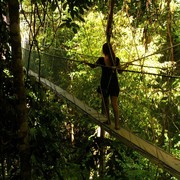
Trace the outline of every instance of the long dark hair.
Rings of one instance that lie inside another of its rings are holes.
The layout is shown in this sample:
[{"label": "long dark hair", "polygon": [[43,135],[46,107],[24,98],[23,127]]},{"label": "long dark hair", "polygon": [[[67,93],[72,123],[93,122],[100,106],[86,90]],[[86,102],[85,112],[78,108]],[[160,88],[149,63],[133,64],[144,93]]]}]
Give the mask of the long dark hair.
[{"label": "long dark hair", "polygon": [[110,60],[112,65],[115,65],[115,54],[112,48],[112,45],[109,43],[105,43],[103,46],[102,50],[104,55],[107,55],[108,56]]}]

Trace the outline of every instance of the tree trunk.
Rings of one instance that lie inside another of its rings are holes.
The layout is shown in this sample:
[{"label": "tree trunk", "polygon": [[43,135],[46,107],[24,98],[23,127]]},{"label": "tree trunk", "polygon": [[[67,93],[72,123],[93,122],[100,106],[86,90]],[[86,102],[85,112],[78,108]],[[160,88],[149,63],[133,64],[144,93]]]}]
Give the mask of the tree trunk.
[{"label": "tree trunk", "polygon": [[173,44],[172,29],[171,25],[172,21],[172,16],[171,12],[170,7],[171,0],[167,0],[167,6],[168,10],[167,15],[167,40],[171,48],[170,51],[171,59],[170,59],[174,65],[174,49]]},{"label": "tree trunk", "polygon": [[115,3],[115,0],[109,0],[109,11],[107,24],[106,31],[106,40],[109,44],[110,43],[110,39],[112,35],[112,30],[113,16],[113,11]]},{"label": "tree trunk", "polygon": [[26,102],[25,89],[24,82],[24,78],[22,61],[21,42],[20,30],[19,9],[19,4],[18,0],[8,0],[9,15],[10,27],[11,51],[12,50],[12,69],[14,84],[14,88],[16,99],[16,105],[15,109],[16,111],[16,115],[15,120],[17,125],[18,139],[18,143],[17,145],[19,150],[20,160],[20,174],[21,178],[19,179],[27,179],[25,180],[31,179],[30,172],[31,172],[30,161],[30,157],[28,139],[28,125],[27,121]]}]

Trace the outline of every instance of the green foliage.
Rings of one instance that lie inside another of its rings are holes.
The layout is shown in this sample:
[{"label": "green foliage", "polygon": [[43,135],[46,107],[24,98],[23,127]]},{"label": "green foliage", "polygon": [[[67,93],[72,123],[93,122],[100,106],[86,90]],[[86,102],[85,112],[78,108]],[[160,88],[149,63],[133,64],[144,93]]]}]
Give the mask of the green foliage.
[{"label": "green foliage", "polygon": [[[54,0],[50,1],[40,0],[35,0],[30,2],[28,1],[22,2],[21,6],[22,10],[22,15],[23,22],[21,25],[24,30],[29,31],[29,34],[23,33],[23,39],[25,39],[29,41],[30,45],[33,45],[35,41],[36,43],[34,44],[44,45],[48,46],[48,47],[55,43],[54,39],[59,38],[58,33],[59,29],[63,28],[61,27],[66,27],[71,28],[74,33],[76,33],[79,27],[77,24],[77,21],[84,21],[83,16],[87,11],[93,4],[91,0],[72,1],[66,0],[68,1],[62,1]],[[28,12],[31,11],[31,13]]]},{"label": "green foliage", "polygon": [[[29,112],[30,142],[32,150],[31,161],[32,159],[32,166],[33,178],[37,179],[42,177],[46,179],[56,178],[61,179],[68,179],[73,177],[76,179],[84,177],[89,177],[89,172],[93,163],[91,158],[93,155],[90,149],[91,139],[89,142],[88,137],[94,133],[94,127],[90,123],[87,129],[87,118],[80,116],[78,112],[75,111],[71,112],[72,109],[64,104],[64,102],[59,99],[33,80],[31,77],[29,82],[28,80],[27,85],[29,90],[27,93]],[[74,126],[74,140],[72,143],[71,138],[70,127],[73,122]],[[68,117],[67,111],[70,113]]]},{"label": "green foliage", "polygon": [[[78,110],[46,89],[32,77],[26,80],[26,87],[30,143],[31,151],[32,179],[99,179],[99,168],[101,157],[100,151],[103,145],[105,150],[105,166],[104,179],[168,179],[173,178],[169,174],[158,168],[137,153],[111,137],[103,139],[97,136],[97,127],[89,121],[90,119],[82,114]],[[28,49],[32,47],[31,58],[29,59],[30,67],[41,75],[64,88],[100,112],[101,103],[96,91],[100,77],[100,69],[91,69],[80,62],[86,60],[93,64],[101,53],[101,47],[105,40],[106,15],[107,9],[107,1],[54,1],[37,0],[39,1],[24,1],[22,12],[28,23],[24,28],[29,34],[22,33],[23,39],[30,36]],[[169,51],[135,61],[133,66],[130,66],[130,70],[142,71],[141,75],[124,71],[119,77],[120,89],[119,106],[123,125],[141,137],[150,141],[173,153],[176,157],[180,157],[179,150],[179,129],[180,125],[178,120],[179,114],[179,79],[173,79],[165,77],[142,74],[149,72],[173,75],[174,73],[179,74],[178,68],[179,60],[179,47],[175,47],[174,52],[176,69],[171,69]],[[149,53],[153,53],[163,48],[163,44],[168,44],[166,37],[167,33],[166,19],[167,13],[164,2],[153,1],[151,5],[147,2],[131,1],[124,3],[120,1],[115,10],[112,43],[122,64],[133,60]],[[0,155],[0,168],[3,178],[18,178],[20,168],[19,163],[19,155],[17,151],[17,126],[14,121],[16,100],[14,93],[11,58],[9,46],[9,31],[2,15],[6,15],[6,4],[4,0],[1,4],[0,15],[1,30],[0,41],[1,58],[0,65],[0,89],[0,112],[1,116],[0,127],[1,150]],[[174,42],[179,43],[179,12],[175,9],[174,16],[172,35]],[[28,63],[29,51],[23,49],[24,59]],[[157,70],[143,66],[157,66]],[[98,4],[88,12],[88,10],[94,4]]]},{"label": "green foliage", "polygon": [[46,90],[32,79],[32,80],[27,82],[27,84],[29,91],[27,95],[28,101],[29,113],[30,141],[32,153],[31,158],[33,177],[36,179],[44,177],[46,179],[50,179],[56,176],[58,179],[62,178],[62,174],[61,170],[65,168],[66,164],[66,153],[69,153],[69,150],[63,148],[69,146],[69,141],[67,141],[68,136],[67,135],[67,130],[65,124],[64,126],[64,121],[65,117],[61,111],[63,102],[57,101],[57,97],[53,95],[48,91]]},{"label": "green foliage", "polygon": [[[83,116],[76,110],[71,108],[58,98],[45,89],[31,78],[29,79],[32,81],[27,81],[27,86],[29,90],[27,93],[29,112],[30,140],[32,152],[31,158],[33,178],[38,179],[44,178],[48,179],[55,178],[70,179],[68,178],[79,179],[89,179],[89,177],[93,177],[93,179],[98,179],[98,166],[100,159],[100,147],[104,145],[106,157],[106,170],[104,175],[106,179],[126,178],[127,179],[145,177],[149,177],[151,170],[153,176],[155,170],[151,169],[148,164],[145,166],[141,164],[149,161],[143,162],[144,160],[137,154],[119,142],[113,140],[96,137],[95,131],[96,127],[89,122],[89,118]],[[74,140],[72,143],[69,129],[71,124],[73,124],[74,134]]]},{"label": "green foliage", "polygon": [[[162,71],[166,65],[158,62],[161,53],[148,58],[143,58],[135,61],[134,66],[129,69],[143,72],[138,74],[125,72],[121,75],[119,79],[121,91],[120,92],[120,107],[121,117],[124,126],[136,133],[141,137],[159,145],[166,150],[176,152],[178,151],[177,147],[178,145],[177,141],[179,128],[177,128],[179,124],[178,119],[178,96],[178,87],[176,79],[158,76],[146,75],[146,72],[155,73],[159,73],[167,75],[168,67],[166,72]],[[157,35],[152,33],[148,48],[146,47],[147,43],[144,43],[144,33],[143,35],[144,28],[135,29],[132,25],[134,19],[131,17],[127,17],[125,13],[121,12],[117,12],[114,16],[114,26],[112,42],[116,49],[116,55],[122,59],[121,63],[133,60],[140,57],[145,53],[151,53],[158,50],[157,45],[163,47],[163,44],[159,44],[160,41],[164,41],[166,37]],[[103,43],[102,39],[105,37],[101,31],[102,27],[102,23],[99,27],[97,22],[95,27],[94,25],[94,21],[99,22],[96,13],[90,13],[86,21],[75,36],[72,41],[68,42],[68,45],[72,48],[76,50],[78,60],[85,59],[93,63],[98,55],[98,51],[101,52],[101,47]],[[91,105],[91,107],[98,108],[100,109],[100,103],[97,98],[96,88],[97,88],[99,76],[100,72],[83,65],[74,66],[71,76],[73,77],[72,88],[71,92]],[[146,175],[147,171],[140,171],[138,170],[133,173],[128,172],[130,178],[138,176]],[[151,68],[152,65],[157,67],[156,69]],[[173,74],[175,72],[171,70],[169,74]],[[156,170],[152,170],[152,174],[155,174]],[[171,131],[175,128],[176,129],[172,134]],[[93,15],[97,18],[93,19]],[[103,18],[99,21],[103,22]],[[85,54],[90,56],[82,55],[80,54]],[[168,127],[164,124],[169,124]],[[160,27],[156,32],[162,28]],[[162,138],[164,142],[162,144]]]}]

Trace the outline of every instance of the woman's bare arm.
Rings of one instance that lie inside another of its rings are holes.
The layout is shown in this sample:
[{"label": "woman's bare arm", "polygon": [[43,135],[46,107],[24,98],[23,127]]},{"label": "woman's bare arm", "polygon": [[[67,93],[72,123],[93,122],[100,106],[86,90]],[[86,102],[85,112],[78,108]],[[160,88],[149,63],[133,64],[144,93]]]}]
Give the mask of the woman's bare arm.
[{"label": "woman's bare arm", "polygon": [[96,68],[98,66],[97,63],[95,63],[93,64],[86,61],[83,62],[88,65],[88,66],[92,68]]}]

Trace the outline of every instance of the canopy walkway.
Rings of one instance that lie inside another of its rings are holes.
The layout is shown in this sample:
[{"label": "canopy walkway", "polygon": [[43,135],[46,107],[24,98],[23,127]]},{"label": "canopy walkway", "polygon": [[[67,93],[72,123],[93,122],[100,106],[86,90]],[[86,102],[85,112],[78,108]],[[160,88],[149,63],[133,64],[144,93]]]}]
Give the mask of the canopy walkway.
[{"label": "canopy walkway", "polygon": [[66,99],[67,100],[88,116],[89,116],[92,121],[96,124],[100,126],[106,131],[110,134],[115,137],[126,145],[134,149],[139,152],[144,156],[154,163],[168,171],[174,176],[180,179],[180,159],[178,159],[174,157],[160,148],[146,141],[129,131],[121,127],[119,131],[114,129],[114,124],[110,125],[107,125],[102,122],[106,121],[106,117],[101,114],[92,108],[86,105],[86,104],[56,85],[44,78],[37,76],[39,75],[30,70],[29,69],[28,74],[35,77],[37,81],[39,81],[59,96]]}]

